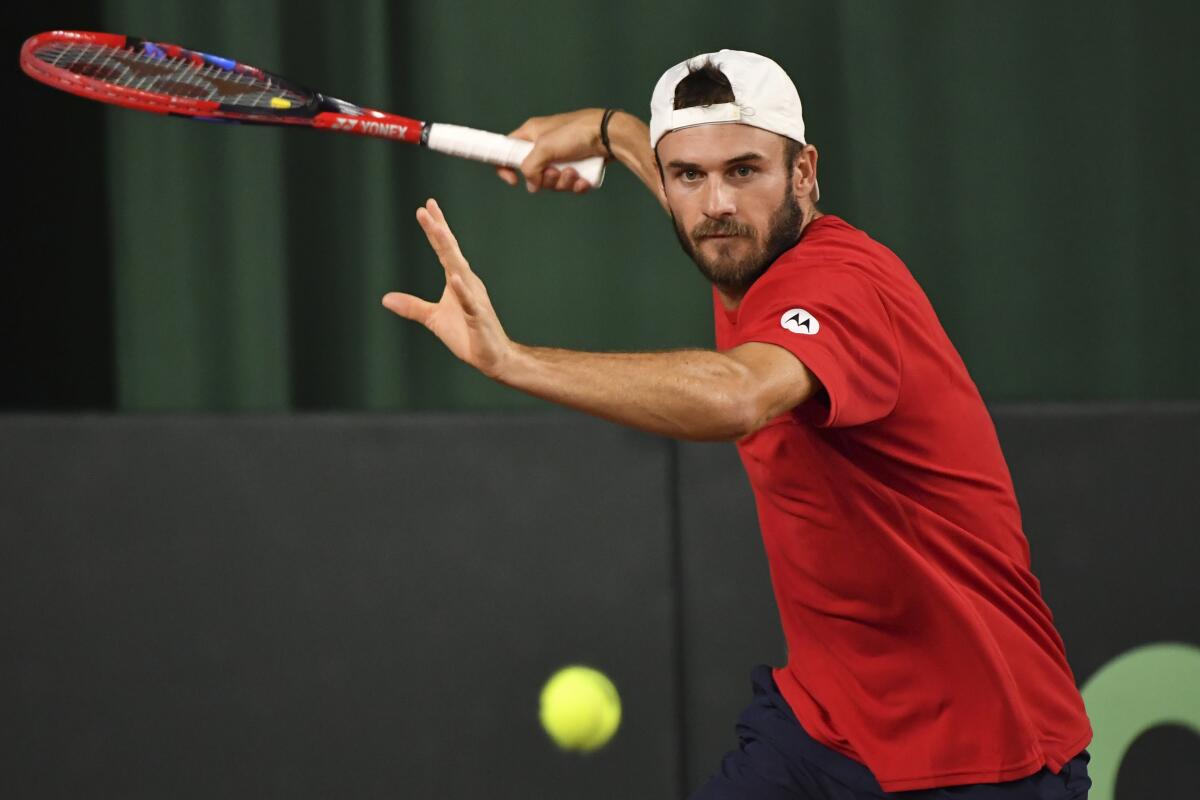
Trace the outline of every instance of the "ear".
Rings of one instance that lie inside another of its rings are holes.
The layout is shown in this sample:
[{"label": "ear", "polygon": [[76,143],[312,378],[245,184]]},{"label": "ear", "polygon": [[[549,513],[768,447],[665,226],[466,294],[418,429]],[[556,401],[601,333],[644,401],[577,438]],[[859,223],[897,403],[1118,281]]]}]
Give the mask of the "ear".
[{"label": "ear", "polygon": [[817,150],[812,144],[805,144],[796,160],[792,175],[794,195],[798,198],[809,199],[816,183],[817,165],[819,155]]}]

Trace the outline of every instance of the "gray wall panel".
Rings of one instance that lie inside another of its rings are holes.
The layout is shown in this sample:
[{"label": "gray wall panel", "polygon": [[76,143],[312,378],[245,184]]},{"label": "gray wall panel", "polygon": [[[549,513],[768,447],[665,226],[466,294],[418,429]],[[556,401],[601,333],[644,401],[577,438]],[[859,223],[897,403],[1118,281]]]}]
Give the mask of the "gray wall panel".
[{"label": "gray wall panel", "polygon": [[723,753],[736,746],[734,721],[750,699],[750,668],[757,663],[783,664],[786,653],[750,487],[733,444],[680,444],[679,474],[685,632],[682,640],[687,657],[684,678],[686,709],[689,784],[694,788],[715,771]]},{"label": "gray wall panel", "polygon": [[1062,635],[1076,676],[1080,683],[1115,655],[1142,642],[1174,640],[1200,643],[1200,575],[1200,408],[1178,406],[1139,409],[1084,409],[1069,406],[1012,408],[996,415],[997,427],[1017,492],[1034,568]]},{"label": "gray wall panel", "polygon": [[[0,519],[6,649],[4,777],[12,796],[365,796],[661,797],[673,794],[675,752],[666,444],[596,423],[445,419],[29,419],[4,422]],[[538,690],[552,669],[577,659],[607,670],[624,694],[626,721],[610,748],[590,758],[564,758],[551,748],[536,720]]]},{"label": "gray wall panel", "polygon": [[[784,650],[749,486],[732,445],[669,444],[579,417],[0,417],[0,631],[5,645],[0,696],[8,721],[0,745],[0,796],[220,796],[675,797],[710,774],[735,741],[733,724],[749,697],[748,671],[755,662],[782,663]],[[1168,640],[1199,643],[1196,522],[1200,508],[1200,408],[1113,408],[1043,407],[995,409],[995,419],[1021,504],[1034,564],[1081,684],[1114,656],[1144,643]],[[536,721],[537,689],[553,668],[572,661],[590,662],[612,675],[625,699],[625,723],[611,746],[588,758],[562,756],[547,743]],[[1117,799],[1172,795],[1170,764],[1195,759],[1196,736],[1158,729],[1125,760]]]}]

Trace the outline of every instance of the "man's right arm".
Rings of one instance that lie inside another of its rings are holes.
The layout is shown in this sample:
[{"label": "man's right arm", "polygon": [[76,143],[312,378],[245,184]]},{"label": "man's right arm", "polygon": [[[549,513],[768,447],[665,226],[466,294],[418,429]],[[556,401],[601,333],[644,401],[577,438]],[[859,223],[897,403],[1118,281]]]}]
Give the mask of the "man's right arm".
[{"label": "man's right arm", "polygon": [[[591,108],[573,112],[529,119],[509,135],[534,142],[534,147],[521,165],[520,171],[530,192],[542,189],[582,193],[592,188],[570,168],[561,171],[551,166],[552,162],[570,161],[596,155],[608,157],[599,133],[604,109]],[[647,125],[632,114],[618,110],[610,118],[607,130],[612,153],[643,182],[663,207],[667,208],[660,175],[654,154],[649,145],[649,131]],[[498,168],[501,178],[514,187],[521,180],[516,171],[506,168]]]}]

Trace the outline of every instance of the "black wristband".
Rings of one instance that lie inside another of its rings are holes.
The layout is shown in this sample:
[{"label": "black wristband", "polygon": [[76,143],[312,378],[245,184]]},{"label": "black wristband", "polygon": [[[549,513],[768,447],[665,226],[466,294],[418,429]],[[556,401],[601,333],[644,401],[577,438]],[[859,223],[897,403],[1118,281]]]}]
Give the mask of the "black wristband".
[{"label": "black wristband", "polygon": [[611,118],[619,109],[610,108],[605,110],[600,126],[600,135],[601,141],[607,151],[609,159],[617,159],[611,148],[608,133],[608,125]]}]

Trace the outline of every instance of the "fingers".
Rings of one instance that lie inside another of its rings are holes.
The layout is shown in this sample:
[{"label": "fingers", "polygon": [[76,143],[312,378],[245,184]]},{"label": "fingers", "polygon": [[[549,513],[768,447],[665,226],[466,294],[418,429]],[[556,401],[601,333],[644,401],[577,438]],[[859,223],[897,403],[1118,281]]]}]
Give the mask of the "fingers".
[{"label": "fingers", "polygon": [[581,193],[591,188],[591,184],[580,176],[575,168],[568,166],[561,169],[551,164],[545,166],[539,173],[535,173],[532,178],[526,176],[526,187],[529,192],[535,192],[541,189],[563,192],[569,192]]},{"label": "fingers", "polygon": [[[447,232],[449,232],[449,227],[444,214],[440,206],[434,198],[429,198],[426,202],[425,207],[428,212],[432,215],[437,222],[446,227]],[[450,234],[452,239],[453,234]]]},{"label": "fingers", "polygon": [[448,282],[458,301],[464,312],[469,316],[476,316],[479,307],[461,275],[454,274],[449,277]]},{"label": "fingers", "polygon": [[[466,261],[439,205],[432,197],[416,213],[416,217],[445,270],[448,285],[453,292],[463,310],[469,315],[476,315],[479,305],[466,280],[470,277],[477,283]],[[389,291],[382,299],[382,305],[397,315],[418,322],[427,326],[438,305],[409,294]]]},{"label": "fingers", "polygon": [[469,264],[463,255],[442,211],[435,200],[430,198],[425,206],[417,210],[416,218],[432,247],[446,271],[448,276],[452,274],[467,275],[471,273]]},{"label": "fingers", "polygon": [[531,193],[537,192],[541,188],[545,169],[550,160],[546,153],[546,146],[539,142],[534,147],[526,156],[518,169],[524,178],[527,191]]},{"label": "fingers", "polygon": [[[510,132],[508,136],[535,142],[535,150],[537,140],[550,126],[547,118],[535,117],[526,120],[522,125]],[[502,179],[511,186],[517,186],[522,177],[521,173],[511,168],[505,167],[498,167],[497,172]],[[527,191],[534,192],[540,185],[540,180],[536,187],[531,181],[526,180]]]},{"label": "fingers", "polygon": [[506,183],[511,186],[517,186],[519,181],[518,174],[515,170],[507,167],[497,167],[496,171],[499,177]]},{"label": "fingers", "polygon": [[560,188],[559,181],[565,171],[552,166],[555,162],[567,162],[593,155],[590,137],[591,133],[590,122],[583,117],[543,133],[537,138],[533,147],[520,165],[520,172],[524,175],[529,191],[535,191],[539,188],[566,190],[574,181],[573,177]]},{"label": "fingers", "polygon": [[560,176],[560,170],[550,165],[554,161],[571,160],[563,154],[563,147],[557,140],[557,130],[538,139],[534,147],[526,156],[520,166],[520,171],[525,178],[527,191],[535,192],[542,188],[554,189]]},{"label": "fingers", "polygon": [[554,190],[560,177],[560,171],[555,166],[546,166],[538,177],[534,182],[535,187],[550,190]]},{"label": "fingers", "polygon": [[[530,118],[517,128],[507,134],[510,137],[532,141],[536,139],[536,131],[538,118]],[[508,167],[497,167],[496,171],[499,177],[510,186],[517,186],[521,177],[516,170]]]},{"label": "fingers", "polygon": [[[568,191],[581,194],[592,188],[591,184],[586,180],[580,177],[574,168],[568,167],[560,172],[556,167],[548,166],[535,181],[526,180],[527,191],[534,192],[543,189],[558,191]],[[524,177],[513,169],[505,167],[497,167],[496,171],[499,177],[510,186],[517,186]]]},{"label": "fingers", "polygon": [[384,307],[401,317],[412,320],[425,325],[436,308],[436,305],[409,294],[394,292],[390,292],[384,295],[381,302]]},{"label": "fingers", "polygon": [[557,191],[569,191],[579,179],[579,175],[573,167],[566,167],[558,176],[553,188]]}]

